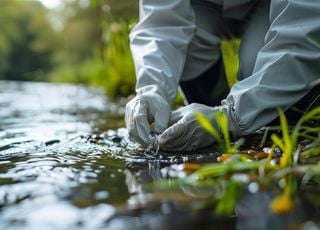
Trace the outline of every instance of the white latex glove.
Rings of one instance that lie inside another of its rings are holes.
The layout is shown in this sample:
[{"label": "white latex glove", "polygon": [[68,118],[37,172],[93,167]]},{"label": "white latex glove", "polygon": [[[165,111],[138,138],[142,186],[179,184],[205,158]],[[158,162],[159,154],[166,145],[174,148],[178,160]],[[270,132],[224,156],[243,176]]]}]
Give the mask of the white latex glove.
[{"label": "white latex glove", "polygon": [[206,147],[214,143],[214,138],[204,130],[200,126],[197,120],[194,115],[195,112],[199,112],[206,116],[213,122],[214,122],[212,118],[214,115],[214,108],[202,104],[194,103],[187,106],[178,109],[172,112],[170,120],[170,127],[163,132],[159,137],[159,142],[160,148],[167,150],[182,151],[192,151]]},{"label": "white latex glove", "polygon": [[171,108],[168,102],[161,96],[157,93],[153,92],[144,92],[131,100],[126,106],[126,112],[125,116],[126,126],[128,130],[130,138],[144,146],[148,145],[149,141],[149,136],[151,131],[150,126],[151,123],[154,122],[154,133],[158,134],[162,133],[168,126]]}]

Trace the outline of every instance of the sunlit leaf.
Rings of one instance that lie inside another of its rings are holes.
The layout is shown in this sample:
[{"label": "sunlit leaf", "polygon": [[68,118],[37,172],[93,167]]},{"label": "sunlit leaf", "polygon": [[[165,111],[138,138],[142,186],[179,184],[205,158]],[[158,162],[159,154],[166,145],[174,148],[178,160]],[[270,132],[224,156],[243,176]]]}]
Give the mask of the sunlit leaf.
[{"label": "sunlit leaf", "polygon": [[312,119],[320,119],[320,107],[317,107],[313,109],[304,115],[303,119],[305,120]]},{"label": "sunlit leaf", "polygon": [[282,133],[282,137],[284,141],[284,146],[287,150],[289,152],[293,151],[292,150],[292,145],[290,136],[289,131],[288,123],[285,115],[283,111],[284,110],[279,109],[278,111],[279,113],[281,129]]},{"label": "sunlit leaf", "polygon": [[239,67],[239,58],[238,53],[240,45],[240,39],[234,39],[232,40],[222,40],[221,42],[221,46],[222,56],[226,74],[226,78],[228,83],[229,88],[231,88],[237,81],[237,75]]},{"label": "sunlit leaf", "polygon": [[216,129],[211,123],[209,119],[202,114],[196,111],[195,116],[199,123],[201,127],[213,136],[216,140],[216,141],[221,142],[221,138],[219,133]]},{"label": "sunlit leaf", "polygon": [[228,120],[225,114],[221,112],[217,112],[216,115],[216,119],[217,123],[219,126],[223,135],[226,148],[226,151],[230,152],[229,151],[231,148],[230,139],[228,123]]},{"label": "sunlit leaf", "polygon": [[271,137],[272,141],[283,151],[285,149],[284,144],[281,139],[281,138],[276,135],[277,134],[272,134]]},{"label": "sunlit leaf", "polygon": [[[230,161],[223,163],[217,163],[206,165],[201,168],[193,174],[201,178],[211,177],[215,177],[223,175],[227,173],[236,172],[247,171],[256,170],[265,162],[259,161],[261,162],[246,162],[248,161],[242,162],[241,161],[235,162],[233,161],[229,162]],[[269,167],[268,164],[267,167]]]}]

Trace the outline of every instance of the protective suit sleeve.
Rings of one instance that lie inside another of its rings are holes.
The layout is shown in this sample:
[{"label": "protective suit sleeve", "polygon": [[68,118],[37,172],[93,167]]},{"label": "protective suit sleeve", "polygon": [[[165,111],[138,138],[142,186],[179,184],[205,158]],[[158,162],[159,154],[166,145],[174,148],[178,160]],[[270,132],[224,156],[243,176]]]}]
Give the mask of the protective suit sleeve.
[{"label": "protective suit sleeve", "polygon": [[278,116],[277,107],[287,109],[298,101],[309,92],[313,84],[320,76],[319,68],[320,64],[320,2],[312,0],[285,0],[283,1],[271,1],[270,12],[270,17],[271,25],[265,37],[265,44],[258,54],[252,75],[236,84],[232,88],[230,93],[227,98],[223,101],[220,109],[227,113],[233,136],[237,137],[251,133],[270,122]]},{"label": "protective suit sleeve", "polygon": [[142,94],[147,91],[151,91],[163,96],[170,104],[174,99],[177,92],[180,77],[185,63],[187,48],[193,36],[195,28],[193,11],[189,0],[140,0],[140,18],[139,22],[132,30],[130,34],[130,44],[135,64],[137,79],[136,90],[138,94]]}]

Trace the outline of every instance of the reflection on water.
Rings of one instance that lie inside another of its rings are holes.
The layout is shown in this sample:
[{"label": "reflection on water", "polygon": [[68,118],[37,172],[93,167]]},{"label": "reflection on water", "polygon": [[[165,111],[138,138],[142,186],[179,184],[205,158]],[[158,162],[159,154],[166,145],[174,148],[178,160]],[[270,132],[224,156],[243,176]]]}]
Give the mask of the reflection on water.
[{"label": "reflection on water", "polygon": [[111,228],[121,229],[126,226],[127,222],[114,219],[106,223],[107,219],[115,213],[116,209],[129,205],[136,207],[147,202],[149,195],[143,191],[143,186],[153,180],[161,178],[160,170],[161,166],[171,163],[184,162],[190,159],[199,161],[211,155],[162,155],[157,159],[145,157],[137,145],[129,140],[125,129],[117,127],[123,126],[123,107],[110,103],[99,90],[67,85],[56,85],[44,83],[24,83],[0,81],[0,205],[1,209],[0,218],[0,229],[16,228],[57,229],[83,228],[90,229],[108,225]]},{"label": "reflection on water", "polygon": [[[184,194],[189,194],[189,197],[176,193],[157,193],[144,189],[151,182],[171,175],[163,166],[186,162],[213,161],[215,153],[172,154],[160,152],[157,157],[146,155],[138,145],[130,141],[126,131],[123,127],[123,107],[109,102],[99,90],[67,85],[58,85],[43,83],[21,83],[0,81],[0,229],[179,229],[235,229],[236,218],[218,219],[213,217],[211,209],[197,214],[186,208],[194,205],[192,195],[205,198],[213,191],[203,191],[185,187],[180,187]],[[255,215],[261,225],[254,225],[247,219],[252,217],[252,213],[263,212],[263,206],[245,205],[249,203],[262,204],[263,200],[261,197],[250,202],[240,202],[236,211],[241,220],[237,224],[237,229],[266,229],[272,218],[267,220],[267,215]],[[280,229],[285,225],[276,225],[274,229]],[[309,222],[310,229],[318,226]]]},{"label": "reflection on water", "polygon": [[[85,137],[97,131],[97,125],[114,121],[115,117],[122,116],[122,108],[108,102],[99,91],[86,89],[81,87],[40,83],[30,83],[0,82],[0,205],[1,209],[0,224],[0,229],[15,228],[23,228],[54,229],[66,229],[72,226],[81,226],[94,228],[115,212],[114,203],[125,202],[129,195],[124,179],[123,170],[125,166],[124,162],[113,158],[109,154],[112,141],[107,145],[101,147],[90,143]],[[105,135],[114,135],[115,131],[109,131]],[[120,151],[118,147],[111,147]],[[120,130],[119,135],[123,134]]]}]

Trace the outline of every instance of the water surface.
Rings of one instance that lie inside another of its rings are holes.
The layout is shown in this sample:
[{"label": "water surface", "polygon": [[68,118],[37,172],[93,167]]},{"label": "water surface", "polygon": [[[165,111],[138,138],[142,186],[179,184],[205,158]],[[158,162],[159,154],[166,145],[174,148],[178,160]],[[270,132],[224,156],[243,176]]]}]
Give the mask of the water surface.
[{"label": "water surface", "polygon": [[[123,106],[115,104],[107,100],[102,91],[95,89],[69,85],[58,85],[46,83],[31,83],[0,81],[0,229],[95,229],[99,228],[116,229],[149,229],[172,229],[184,223],[185,228],[190,221],[189,229],[197,228],[196,219],[184,219],[191,213],[170,202],[162,202],[156,205],[146,205],[151,195],[144,191],[144,186],[162,177],[161,168],[167,165],[190,161],[201,161],[211,159],[214,154],[170,154],[162,155],[158,158],[146,157],[140,147],[129,140],[122,118],[124,111]],[[130,214],[131,206],[135,211]]]}]

